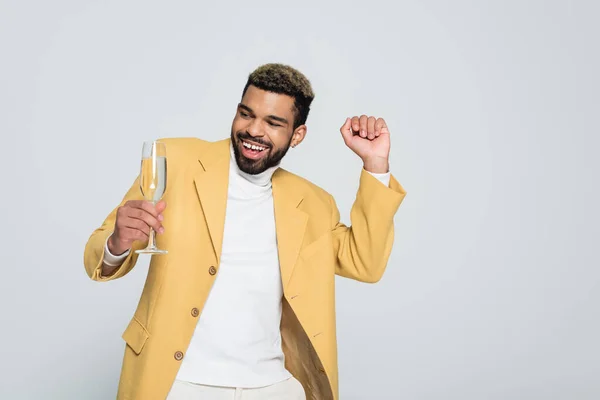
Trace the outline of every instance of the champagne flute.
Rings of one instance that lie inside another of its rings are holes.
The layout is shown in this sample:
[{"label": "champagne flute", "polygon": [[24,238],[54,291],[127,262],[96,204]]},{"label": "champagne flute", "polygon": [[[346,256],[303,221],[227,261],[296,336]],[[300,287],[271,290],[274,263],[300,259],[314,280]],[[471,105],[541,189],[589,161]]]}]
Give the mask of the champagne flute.
[{"label": "champagne flute", "polygon": [[[145,200],[152,202],[155,205],[160,201],[166,189],[167,179],[167,160],[166,147],[164,143],[157,141],[147,141],[143,143],[140,176],[140,189]],[[167,251],[156,247],[155,238],[155,233],[152,227],[150,227],[149,239],[146,249],[135,250],[139,254],[167,254]]]}]

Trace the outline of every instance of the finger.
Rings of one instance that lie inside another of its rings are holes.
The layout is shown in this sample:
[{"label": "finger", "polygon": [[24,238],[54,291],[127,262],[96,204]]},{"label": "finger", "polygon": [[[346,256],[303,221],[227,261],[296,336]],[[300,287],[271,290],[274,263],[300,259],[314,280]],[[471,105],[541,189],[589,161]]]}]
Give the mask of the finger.
[{"label": "finger", "polygon": [[159,233],[164,233],[164,228],[158,219],[151,214],[145,210],[132,208],[128,214],[128,217],[140,220],[142,221]]},{"label": "finger", "polygon": [[149,235],[150,231],[150,226],[145,222],[139,219],[135,218],[127,218],[122,222],[122,226],[123,228],[134,229],[142,231],[144,234]]},{"label": "finger", "polygon": [[368,139],[372,140],[373,139],[375,138],[375,124],[376,120],[375,117],[371,117],[368,117],[367,126],[367,133]]},{"label": "finger", "polygon": [[345,122],[340,129],[340,131],[343,137],[345,142],[348,143],[352,138],[353,133],[352,132],[352,120],[348,117]]},{"label": "finger", "polygon": [[364,138],[368,137],[367,136],[367,125],[368,119],[366,115],[362,115],[360,118],[360,136]]},{"label": "finger", "polygon": [[146,200],[130,200],[126,202],[123,207],[126,208],[142,208],[144,203],[146,203]]},{"label": "finger", "polygon": [[154,217],[156,218],[158,217],[158,213],[156,209],[156,206],[151,203],[151,202],[144,200],[129,200],[125,205],[130,208],[139,209],[143,210],[150,214]]},{"label": "finger", "polygon": [[142,209],[153,216],[154,218],[158,218],[158,216],[159,212],[156,210],[156,206],[151,202],[147,201],[144,201],[141,206]]},{"label": "finger", "polygon": [[136,241],[134,240],[144,241],[148,240],[148,235],[141,231],[137,229],[131,228],[124,228],[123,235],[125,237],[130,241]]},{"label": "finger", "polygon": [[160,222],[161,221],[163,220],[163,216],[162,213],[166,208],[166,203],[163,199],[156,204],[155,209],[157,213],[157,218]]},{"label": "finger", "polygon": [[375,134],[377,138],[381,133],[382,128],[386,126],[383,118],[378,118],[375,123]]},{"label": "finger", "polygon": [[161,212],[165,210],[167,205],[165,200],[162,200],[158,202],[155,207],[156,211],[160,213]]},{"label": "finger", "polygon": [[353,134],[359,134],[360,128],[360,121],[358,117],[356,116],[355,115],[352,119],[352,126]]}]

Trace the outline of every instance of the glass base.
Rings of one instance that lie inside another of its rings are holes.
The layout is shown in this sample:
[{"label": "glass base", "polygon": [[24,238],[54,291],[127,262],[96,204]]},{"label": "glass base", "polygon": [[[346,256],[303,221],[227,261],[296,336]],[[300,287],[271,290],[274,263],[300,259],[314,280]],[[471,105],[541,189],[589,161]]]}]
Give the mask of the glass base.
[{"label": "glass base", "polygon": [[146,248],[144,249],[136,250],[135,252],[138,254],[142,254],[161,255],[168,254],[168,252],[167,250],[163,250],[156,248]]}]

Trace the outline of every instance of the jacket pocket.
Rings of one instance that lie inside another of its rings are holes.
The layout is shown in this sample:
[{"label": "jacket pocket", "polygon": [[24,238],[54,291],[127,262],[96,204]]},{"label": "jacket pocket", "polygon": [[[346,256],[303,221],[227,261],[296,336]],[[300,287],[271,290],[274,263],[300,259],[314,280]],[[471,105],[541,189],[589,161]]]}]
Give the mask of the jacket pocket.
[{"label": "jacket pocket", "polygon": [[133,317],[124,332],[122,337],[126,343],[135,353],[139,355],[143,348],[146,342],[149,337],[149,334],[145,327],[140,323],[136,317]]}]

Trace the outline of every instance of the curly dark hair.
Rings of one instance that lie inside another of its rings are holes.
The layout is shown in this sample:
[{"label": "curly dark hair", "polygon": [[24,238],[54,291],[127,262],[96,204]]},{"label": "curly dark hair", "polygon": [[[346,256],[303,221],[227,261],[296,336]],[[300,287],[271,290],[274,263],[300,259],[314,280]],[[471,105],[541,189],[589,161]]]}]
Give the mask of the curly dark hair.
[{"label": "curly dark hair", "polygon": [[250,85],[251,85],[263,90],[279,94],[284,94],[295,98],[295,114],[294,129],[301,125],[305,124],[308,116],[311,104],[314,98],[314,94],[310,82],[302,73],[290,66],[277,63],[268,63],[260,66],[250,74],[242,94],[242,98]]}]

